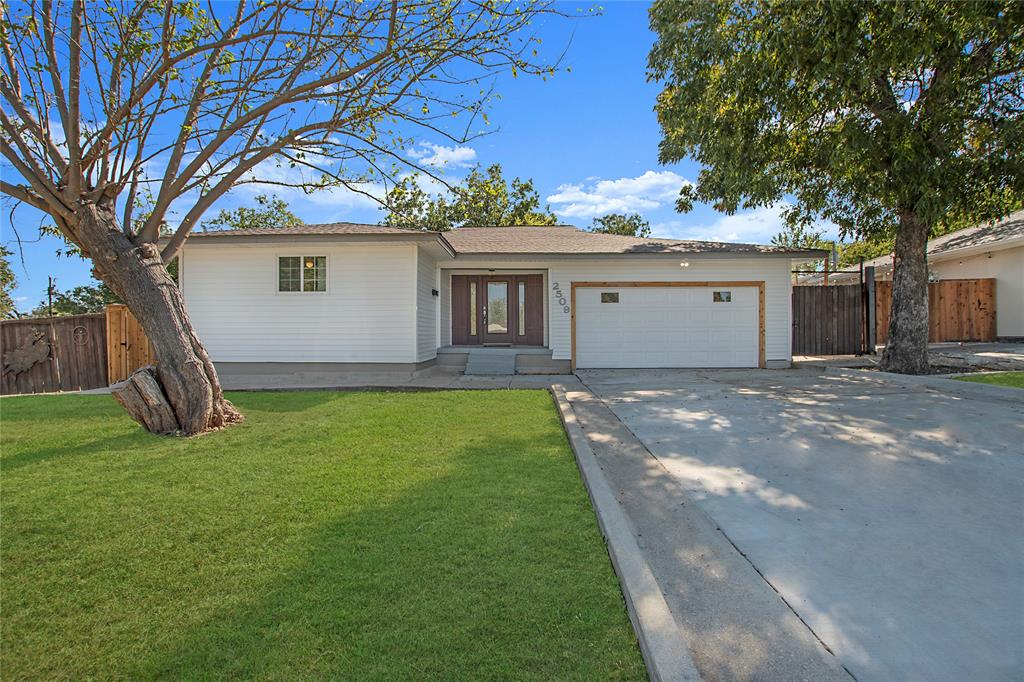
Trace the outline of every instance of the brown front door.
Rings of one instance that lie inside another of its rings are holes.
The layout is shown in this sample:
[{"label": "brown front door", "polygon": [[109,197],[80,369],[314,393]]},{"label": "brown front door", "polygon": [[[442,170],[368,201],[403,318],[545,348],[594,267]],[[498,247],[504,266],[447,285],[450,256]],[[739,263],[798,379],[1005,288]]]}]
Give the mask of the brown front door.
[{"label": "brown front door", "polygon": [[543,287],[541,275],[510,275],[496,276],[452,275],[452,344],[457,345],[506,344],[527,345],[543,345]]}]

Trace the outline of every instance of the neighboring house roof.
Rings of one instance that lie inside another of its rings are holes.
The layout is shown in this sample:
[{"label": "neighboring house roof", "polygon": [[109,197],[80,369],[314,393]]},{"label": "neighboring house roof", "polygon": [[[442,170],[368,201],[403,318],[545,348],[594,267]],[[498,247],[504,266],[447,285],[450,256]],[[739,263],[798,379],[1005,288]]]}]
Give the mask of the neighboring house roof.
[{"label": "neighboring house roof", "polygon": [[961,230],[930,240],[927,249],[929,258],[938,260],[947,257],[958,257],[964,255],[967,250],[974,252],[985,252],[1010,248],[1017,245],[1024,245],[1024,209],[1013,213],[1001,220],[991,224],[983,224]]},{"label": "neighboring house roof", "polygon": [[[1024,247],[1024,210],[1020,210],[995,223],[986,223],[966,228],[929,240],[927,248],[927,257],[929,262],[936,262],[1018,247]],[[876,273],[890,270],[892,266],[892,253],[864,261],[864,267],[872,266],[876,268]],[[860,276],[856,273],[838,272],[830,275],[830,281],[840,281],[855,280]],[[801,283],[816,284],[821,282],[822,273],[815,273],[800,279]]]},{"label": "neighboring house roof", "polygon": [[441,241],[453,254],[522,255],[597,255],[664,254],[742,254],[787,255],[797,257],[820,257],[824,252],[812,250],[796,250],[766,245],[634,237],[590,232],[567,226],[466,227],[444,232],[435,232],[376,225],[349,223],[330,223],[279,228],[264,228],[194,232],[189,239],[234,241],[270,237],[276,239],[290,237],[327,236],[431,238]]}]

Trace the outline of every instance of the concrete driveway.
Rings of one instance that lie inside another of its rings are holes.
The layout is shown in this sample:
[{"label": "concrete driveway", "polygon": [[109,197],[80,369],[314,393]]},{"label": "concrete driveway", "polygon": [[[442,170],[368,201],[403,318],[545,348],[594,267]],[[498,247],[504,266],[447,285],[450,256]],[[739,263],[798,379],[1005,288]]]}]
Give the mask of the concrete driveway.
[{"label": "concrete driveway", "polygon": [[1024,678],[1024,402],[958,396],[928,388],[907,388],[871,378],[833,376],[807,371],[580,371],[580,379],[634,433],[849,672],[860,680],[999,680]]}]

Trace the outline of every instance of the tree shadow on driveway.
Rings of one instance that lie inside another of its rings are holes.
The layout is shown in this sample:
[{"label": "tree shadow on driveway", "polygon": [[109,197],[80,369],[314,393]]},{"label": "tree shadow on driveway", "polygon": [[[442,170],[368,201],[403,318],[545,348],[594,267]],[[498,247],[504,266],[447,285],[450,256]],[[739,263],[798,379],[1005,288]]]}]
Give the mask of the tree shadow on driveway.
[{"label": "tree shadow on driveway", "polygon": [[1010,679],[1024,668],[1024,591],[1019,580],[1024,571],[1024,488],[1024,414],[1019,404],[967,399],[937,391],[890,385],[877,379],[824,376],[804,371],[677,372],[625,377],[608,372],[582,377],[738,548],[859,679]]}]

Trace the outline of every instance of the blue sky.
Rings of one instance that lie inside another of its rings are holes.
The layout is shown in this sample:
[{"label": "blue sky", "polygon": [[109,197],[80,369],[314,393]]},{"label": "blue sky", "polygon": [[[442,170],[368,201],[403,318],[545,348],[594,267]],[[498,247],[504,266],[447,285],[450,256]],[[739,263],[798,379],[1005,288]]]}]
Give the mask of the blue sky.
[{"label": "blue sky", "polygon": [[[696,179],[698,167],[693,161],[661,167],[656,160],[660,131],[652,108],[660,86],[646,81],[646,56],[654,40],[647,23],[647,2],[613,2],[605,4],[601,16],[552,22],[541,29],[546,47],[553,52],[569,45],[564,64],[572,69],[545,81],[538,78],[500,78],[495,89],[502,95],[490,111],[492,133],[461,146],[426,140],[409,152],[424,161],[440,163],[448,177],[458,180],[473,163],[501,163],[507,177],[532,178],[542,198],[565,223],[587,227],[594,216],[610,212],[639,212],[650,222],[656,236],[734,241],[767,242],[779,229],[778,209],[764,209],[727,216],[698,205],[689,215],[674,211],[674,198],[683,182]],[[19,281],[14,296],[20,311],[28,310],[44,298],[49,274],[55,277],[60,290],[91,282],[89,262],[55,255],[62,243],[52,238],[36,238],[42,214],[23,205],[14,212],[13,224],[6,204],[0,218],[3,242],[16,251],[12,264]],[[358,195],[330,192],[308,197],[288,192],[282,193],[295,213],[307,223],[338,221],[378,222],[384,214],[371,201]],[[255,192],[250,187],[223,198],[206,216],[250,200]],[[12,227],[28,242],[23,245],[24,264],[19,260]]]}]

